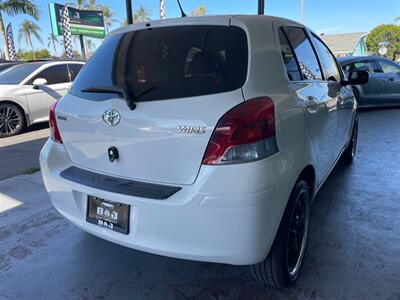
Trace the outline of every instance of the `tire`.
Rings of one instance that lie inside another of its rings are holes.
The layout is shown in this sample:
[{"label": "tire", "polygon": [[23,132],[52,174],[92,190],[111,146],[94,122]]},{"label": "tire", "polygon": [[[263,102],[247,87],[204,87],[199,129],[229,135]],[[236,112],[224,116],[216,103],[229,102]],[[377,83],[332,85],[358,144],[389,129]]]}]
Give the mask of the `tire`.
[{"label": "tire", "polygon": [[[291,194],[277,233],[273,244],[267,257],[263,262],[250,266],[253,277],[263,286],[268,285],[277,288],[284,288],[295,282],[299,275],[306,251],[310,225],[310,213],[311,207],[310,190],[308,184],[303,180],[299,180],[296,184]],[[291,254],[289,250],[294,250]]]},{"label": "tire", "polygon": [[11,103],[0,103],[0,138],[12,136],[19,134],[25,127],[26,123],[24,114],[19,107]]},{"label": "tire", "polygon": [[342,154],[342,155],[341,159],[344,165],[349,165],[353,163],[356,154],[358,135],[358,118],[356,115],[354,122],[351,137],[348,145]]}]

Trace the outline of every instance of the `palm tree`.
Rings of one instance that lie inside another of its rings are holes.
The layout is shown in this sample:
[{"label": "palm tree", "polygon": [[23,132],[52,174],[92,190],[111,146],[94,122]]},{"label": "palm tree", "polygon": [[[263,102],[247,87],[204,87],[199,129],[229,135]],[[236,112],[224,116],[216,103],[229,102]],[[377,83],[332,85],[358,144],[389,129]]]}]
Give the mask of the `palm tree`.
[{"label": "palm tree", "polygon": [[[84,4],[83,5],[85,9],[94,9],[98,8],[98,6],[96,2],[96,0],[88,0],[86,3],[86,0],[84,0]],[[83,0],[79,0],[77,1],[81,1]]]},{"label": "palm tree", "polygon": [[300,3],[300,22],[303,23],[304,23],[304,0],[301,0]]},{"label": "palm tree", "polygon": [[39,10],[34,1],[35,0],[0,0],[0,31],[2,36],[2,40],[3,48],[5,55],[6,59],[9,59],[9,54],[7,44],[7,40],[5,30],[2,13],[4,13],[9,16],[14,16],[18,14],[26,14],[33,17],[34,19],[38,20],[39,16]]},{"label": "palm tree", "polygon": [[36,59],[35,55],[35,51],[33,46],[32,43],[32,36],[36,38],[39,42],[43,43],[39,33],[41,31],[38,25],[28,20],[24,20],[21,24],[19,30],[18,37],[19,43],[23,36],[24,37],[27,45],[29,45],[32,50],[34,59]]},{"label": "palm tree", "polygon": [[88,53],[89,56],[91,56],[91,55],[94,51],[96,46],[92,39],[87,39],[86,42],[86,49]]},{"label": "palm tree", "polygon": [[197,8],[189,13],[189,16],[204,16],[206,13],[206,7],[203,5],[199,5]]},{"label": "palm tree", "polygon": [[[145,22],[146,21],[150,20],[149,16],[151,16],[151,13],[144,9],[145,8],[141,5],[137,11],[133,13],[133,23]],[[127,25],[127,19],[123,19],[120,23],[122,24],[120,25]]]},{"label": "palm tree", "polygon": [[56,57],[57,55],[57,49],[56,45],[58,44],[58,38],[51,33],[48,38],[48,47],[50,48],[52,46],[54,50]]},{"label": "palm tree", "polygon": [[[76,0],[76,4],[78,9],[79,9],[83,8],[86,3],[86,0]],[[74,5],[72,2],[68,3],[72,6]]]},{"label": "palm tree", "polygon": [[113,11],[111,11],[107,5],[103,5],[102,7],[101,5],[101,9],[103,13],[104,22],[106,34],[108,33],[109,28],[113,22],[117,21],[113,18],[115,14]]},{"label": "palm tree", "polygon": [[145,8],[141,5],[137,11],[135,13],[134,11],[133,20],[134,23],[143,22],[150,20],[149,17],[150,13],[144,9]]},{"label": "palm tree", "polygon": [[77,7],[79,9],[84,9],[82,8],[89,9],[96,9],[98,6],[96,2],[98,1],[94,0],[75,0],[75,3],[70,1],[70,2],[67,3],[73,7]]}]

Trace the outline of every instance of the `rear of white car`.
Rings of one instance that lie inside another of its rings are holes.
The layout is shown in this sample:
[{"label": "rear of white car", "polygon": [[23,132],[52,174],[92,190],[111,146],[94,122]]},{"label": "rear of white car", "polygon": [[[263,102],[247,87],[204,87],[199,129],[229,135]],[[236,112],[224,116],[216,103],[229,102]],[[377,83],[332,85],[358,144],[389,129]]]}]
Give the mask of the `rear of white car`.
[{"label": "rear of white car", "polygon": [[[268,17],[221,16],[206,18],[191,18],[156,22],[126,27],[111,34],[79,74],[69,94],[52,107],[50,118],[52,137],[41,151],[41,164],[44,181],[52,202],[57,210],[79,227],[102,238],[131,248],[173,257],[240,265],[261,263],[268,255],[292,191],[303,168],[313,162],[313,152],[302,108],[297,103],[295,90],[290,92],[274,25],[274,18]],[[314,180],[311,165],[308,174],[304,173],[309,185],[305,201],[312,197]]]}]

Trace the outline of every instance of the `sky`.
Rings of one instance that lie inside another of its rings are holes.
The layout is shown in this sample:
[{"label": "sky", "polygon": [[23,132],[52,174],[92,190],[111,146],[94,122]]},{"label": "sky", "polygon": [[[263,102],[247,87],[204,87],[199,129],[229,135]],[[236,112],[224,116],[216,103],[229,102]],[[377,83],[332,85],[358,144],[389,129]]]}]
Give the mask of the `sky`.
[{"label": "sky", "polygon": [[[400,17],[400,0],[304,0],[304,23],[315,32],[329,34],[353,32],[367,32],[377,25],[385,23],[393,23],[396,17]],[[257,0],[180,0],[183,9],[188,13],[200,5],[206,6],[206,15],[237,14],[257,14]],[[296,20],[300,20],[300,0],[265,0],[265,14]],[[40,10],[40,20],[36,21],[41,29],[42,44],[33,38],[33,47],[38,48],[48,48],[53,55],[52,47],[48,47],[48,40],[51,30],[48,5],[55,1],[45,0],[34,0]],[[121,26],[120,21],[126,18],[125,0],[96,0],[99,5],[107,4],[114,13],[117,21],[112,24],[111,30]],[[3,12],[3,18],[5,26],[11,21],[13,27],[16,49],[27,47],[23,39],[19,45],[18,38],[18,28],[24,19],[34,20],[30,16],[20,15],[11,18]],[[142,5],[150,14],[150,19],[159,19],[159,0],[132,0],[133,11]],[[180,15],[176,0],[164,0],[167,18],[179,17]],[[66,2],[74,2],[77,0],[60,0],[55,2],[62,4]],[[98,45],[102,40],[92,39]]]}]

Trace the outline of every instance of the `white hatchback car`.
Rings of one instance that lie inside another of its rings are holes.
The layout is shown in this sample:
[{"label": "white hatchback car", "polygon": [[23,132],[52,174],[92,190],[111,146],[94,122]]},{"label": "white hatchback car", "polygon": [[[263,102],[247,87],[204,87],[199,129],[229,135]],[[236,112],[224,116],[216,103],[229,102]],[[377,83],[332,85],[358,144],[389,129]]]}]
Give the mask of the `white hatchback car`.
[{"label": "white hatchback car", "polygon": [[367,72],[355,71],[347,81],[329,50],[320,39],[301,24],[280,18],[264,16],[214,16],[155,21],[121,28],[111,33],[81,71],[68,94],[52,107],[50,117],[52,135],[40,154],[42,174],[53,205],[65,217],[84,230],[107,240],[139,250],[173,257],[238,265],[250,265],[256,280],[278,287],[287,286],[297,278],[305,253],[310,221],[310,205],[314,196],[341,156],[349,163],[354,159],[357,137],[357,106],[350,84],[360,84],[368,79]]},{"label": "white hatchback car", "polygon": [[6,69],[0,72],[0,137],[6,137],[18,134],[26,127],[36,123],[48,121],[49,114],[48,113],[50,107],[57,99],[66,94],[72,82],[80,70],[84,63],[79,61],[37,61],[17,64]]}]

